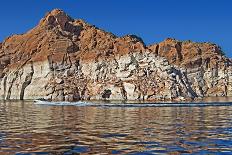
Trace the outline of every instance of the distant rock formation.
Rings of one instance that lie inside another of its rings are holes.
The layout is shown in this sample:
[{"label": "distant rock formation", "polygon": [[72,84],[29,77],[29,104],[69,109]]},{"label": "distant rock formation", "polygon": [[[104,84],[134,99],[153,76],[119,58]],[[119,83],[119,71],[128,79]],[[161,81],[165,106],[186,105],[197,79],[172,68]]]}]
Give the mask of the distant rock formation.
[{"label": "distant rock formation", "polygon": [[0,44],[0,99],[43,99],[55,101],[101,100],[174,100],[193,99],[197,97],[214,96],[232,96],[232,77],[231,60],[224,56],[221,50],[217,45],[208,43],[196,43],[189,41],[182,42],[174,39],[168,39],[158,44],[152,45],[147,47],[140,38],[134,35],[128,35],[123,37],[119,37],[88,24],[82,20],[74,20],[61,10],[55,9],[47,14],[36,27],[24,34],[10,36]]}]

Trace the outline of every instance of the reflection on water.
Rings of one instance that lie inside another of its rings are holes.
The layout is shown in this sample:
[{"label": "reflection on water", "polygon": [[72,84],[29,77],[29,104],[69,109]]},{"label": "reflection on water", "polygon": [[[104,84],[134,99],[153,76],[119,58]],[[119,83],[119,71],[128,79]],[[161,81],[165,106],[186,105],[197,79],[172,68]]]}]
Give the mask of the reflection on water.
[{"label": "reflection on water", "polygon": [[0,154],[26,154],[30,153],[39,154],[79,154],[95,154],[99,153],[104,154],[163,154],[197,153],[199,154],[224,153],[232,154],[232,106],[218,106],[196,107],[103,107],[94,107],[88,106],[84,107],[70,106],[55,106],[35,105],[31,102],[13,102],[9,103],[0,103]]}]

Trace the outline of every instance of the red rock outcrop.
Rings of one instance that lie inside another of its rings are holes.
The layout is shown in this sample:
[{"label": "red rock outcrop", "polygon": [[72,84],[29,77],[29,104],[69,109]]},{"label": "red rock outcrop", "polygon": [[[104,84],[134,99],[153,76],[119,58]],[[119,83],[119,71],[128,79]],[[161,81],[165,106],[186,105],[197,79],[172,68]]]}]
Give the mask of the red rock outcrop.
[{"label": "red rock outcrop", "polygon": [[[219,47],[211,44],[186,42],[180,42],[172,39],[168,39],[161,43],[147,47],[139,37],[133,35],[129,35],[122,37],[118,37],[108,32],[102,30],[81,20],[74,20],[61,10],[55,9],[47,14],[39,23],[36,27],[24,34],[10,36],[0,44],[0,94],[2,99],[34,99],[43,98],[49,100],[69,101],[84,100],[97,100],[101,99],[118,100],[176,100],[194,98],[198,96],[215,95],[230,95],[229,91],[231,86],[230,82],[230,60],[221,54]],[[220,76],[216,79],[207,75]],[[222,75],[221,68],[226,70]],[[222,88],[223,81],[226,88]],[[227,80],[221,80],[226,77],[228,76]]]},{"label": "red rock outcrop", "polygon": [[168,38],[165,41],[155,45],[148,47],[153,51],[157,53],[157,55],[167,58],[170,63],[176,66],[181,68],[186,69],[188,78],[193,89],[199,96],[226,96],[231,95],[231,69],[232,61],[226,57],[219,46],[215,44],[209,43],[198,43],[190,41],[180,41],[173,39]]}]

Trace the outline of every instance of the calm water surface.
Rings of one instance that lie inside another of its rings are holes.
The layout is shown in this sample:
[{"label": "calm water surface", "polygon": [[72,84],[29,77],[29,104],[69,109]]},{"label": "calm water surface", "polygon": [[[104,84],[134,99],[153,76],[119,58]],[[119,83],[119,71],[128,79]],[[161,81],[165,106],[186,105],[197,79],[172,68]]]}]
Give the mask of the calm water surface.
[{"label": "calm water surface", "polygon": [[0,154],[5,155],[11,155],[15,154],[20,155],[28,155],[33,154],[37,155],[52,154],[64,154],[68,155],[73,154],[232,154],[232,106],[217,106],[187,107],[128,107],[80,106],[56,106],[36,105],[32,102],[0,102]]}]

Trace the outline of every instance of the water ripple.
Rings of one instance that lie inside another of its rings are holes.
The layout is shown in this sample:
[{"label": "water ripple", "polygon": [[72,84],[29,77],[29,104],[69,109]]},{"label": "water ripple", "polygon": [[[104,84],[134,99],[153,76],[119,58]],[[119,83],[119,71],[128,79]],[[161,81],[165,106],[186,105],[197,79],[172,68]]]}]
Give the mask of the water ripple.
[{"label": "water ripple", "polygon": [[131,106],[125,105],[122,106],[109,104],[96,106],[96,103],[78,106],[73,104],[66,106],[62,104],[49,106],[45,105],[36,105],[32,102],[6,102],[0,104],[0,154],[7,155],[17,154],[18,155],[31,155],[64,154],[68,155],[73,154],[220,154],[232,154],[232,106],[228,104],[219,106],[159,106],[135,105]]}]

